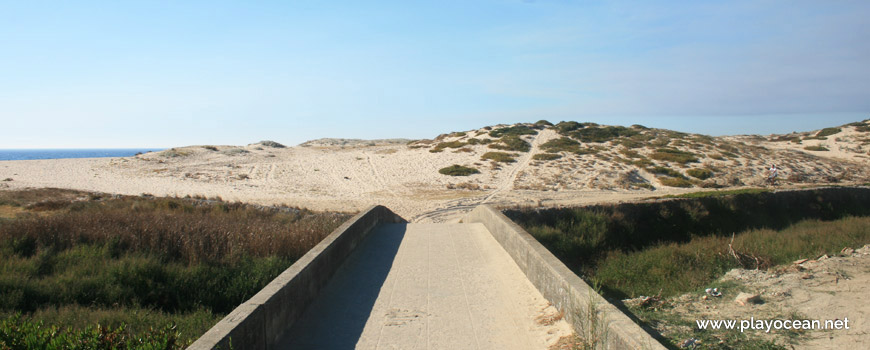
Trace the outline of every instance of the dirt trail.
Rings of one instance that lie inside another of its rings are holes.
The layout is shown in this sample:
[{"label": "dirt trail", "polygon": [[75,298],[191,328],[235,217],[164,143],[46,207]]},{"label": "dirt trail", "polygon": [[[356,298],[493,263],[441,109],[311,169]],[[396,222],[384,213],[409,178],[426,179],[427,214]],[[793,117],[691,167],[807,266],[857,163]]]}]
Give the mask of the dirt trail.
[{"label": "dirt trail", "polygon": [[508,172],[498,184],[496,188],[485,195],[452,200],[441,204],[438,208],[415,217],[410,222],[455,222],[465,213],[471,210],[481,204],[491,203],[497,195],[513,190],[514,183],[521,172],[528,168],[534,154],[538,152],[543,133],[552,132],[551,130],[544,130],[533,136],[530,141],[531,147],[530,151],[521,154],[515,165],[510,168]]}]

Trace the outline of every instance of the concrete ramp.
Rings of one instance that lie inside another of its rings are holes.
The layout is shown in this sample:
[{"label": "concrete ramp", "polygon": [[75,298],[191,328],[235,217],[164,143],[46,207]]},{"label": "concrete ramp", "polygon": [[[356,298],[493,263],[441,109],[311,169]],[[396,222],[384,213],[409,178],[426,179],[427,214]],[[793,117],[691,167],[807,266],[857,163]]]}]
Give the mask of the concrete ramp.
[{"label": "concrete ramp", "polygon": [[254,296],[235,309],[188,348],[194,350],[217,349],[263,350],[282,349],[545,349],[573,331],[586,344],[598,349],[638,349],[661,350],[666,349],[618,309],[599,295],[530,235],[494,208],[483,204],[469,213],[457,224],[410,224],[384,206],[374,206],[358,214],[340,226]]},{"label": "concrete ramp", "polygon": [[328,284],[291,330],[275,345],[279,349],[545,349],[560,337],[571,333],[570,326],[564,321],[545,326],[536,320],[557,313],[540,294],[482,224],[388,224],[377,227],[336,272]]}]

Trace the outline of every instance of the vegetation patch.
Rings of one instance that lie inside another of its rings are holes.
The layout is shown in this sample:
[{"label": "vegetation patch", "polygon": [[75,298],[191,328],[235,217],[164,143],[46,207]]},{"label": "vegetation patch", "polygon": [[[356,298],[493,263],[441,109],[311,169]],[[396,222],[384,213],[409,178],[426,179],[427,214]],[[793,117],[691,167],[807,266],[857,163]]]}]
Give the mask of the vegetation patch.
[{"label": "vegetation patch", "polygon": [[[863,246],[870,238],[870,217],[849,217],[833,221],[805,220],[780,230],[754,229],[735,234],[733,243],[730,236],[711,236],[694,238],[684,243],[666,243],[636,252],[611,252],[598,267],[596,280],[632,296],[649,295],[644,293],[662,291],[662,295],[673,296],[699,289],[734,268],[761,269],[791,262],[800,258],[814,258],[823,254],[834,254],[844,247]],[[735,258],[728,249],[730,243],[739,255]]]},{"label": "vegetation patch", "polygon": [[222,151],[221,150],[221,154],[232,156],[237,155],[246,154],[250,152],[246,150],[241,148],[230,148]]},{"label": "vegetation patch", "polygon": [[180,157],[184,157],[188,156],[192,154],[192,152],[188,150],[179,150],[175,148],[170,149],[162,152],[161,155],[165,157],[172,158]]},{"label": "vegetation patch", "polygon": [[[601,283],[603,291],[610,297],[622,299],[644,295],[672,296],[693,291],[706,285],[734,267],[763,268],[800,258],[812,258],[825,253],[837,252],[844,247],[863,246],[870,238],[870,188],[831,188],[824,189],[775,193],[756,190],[655,202],[599,205],[585,207],[529,210],[509,210],[504,213],[527,230],[569,267],[588,281]],[[727,252],[729,240],[735,231],[734,249],[752,259],[736,259]]]},{"label": "vegetation patch", "polygon": [[551,153],[566,152],[575,153],[579,152],[581,143],[567,137],[563,137],[558,139],[552,139],[542,144],[541,144],[540,148],[546,151]]},{"label": "vegetation patch", "polygon": [[99,324],[91,325],[79,330],[50,326],[40,321],[34,321],[16,315],[0,320],[0,348],[6,349],[113,349],[148,350],[152,349],[179,350],[184,349],[190,342],[186,342],[180,339],[180,334],[175,327],[171,325],[138,333],[127,330],[125,326],[115,328]]},{"label": "vegetation patch", "polygon": [[636,130],[620,126],[608,126],[606,127],[588,127],[570,132],[568,135],[583,142],[588,142],[603,143],[621,137],[629,137],[640,133]]},{"label": "vegetation patch", "polygon": [[670,177],[659,177],[658,179],[661,184],[665,186],[674,187],[679,187],[684,188],[693,187],[693,183],[688,180],[684,178]]},{"label": "vegetation patch", "polygon": [[646,169],[648,172],[659,175],[664,175],[679,178],[686,179],[686,177],[680,172],[676,170],[669,168],[660,166],[651,167]]},{"label": "vegetation patch", "polygon": [[507,163],[511,163],[515,162],[515,158],[516,154],[512,154],[503,152],[485,152],[481,157],[482,160],[491,160],[497,162]]},{"label": "vegetation patch", "polygon": [[67,192],[43,190],[3,192],[0,197],[29,209],[13,219],[0,220],[0,314],[6,328],[27,330],[26,337],[37,338],[41,336],[33,325],[45,322],[64,330],[70,339],[89,334],[97,323],[122,336],[138,339],[149,335],[149,329],[177,328],[171,335],[181,346],[198,337],[227,313],[256,293],[350,216],[345,214],[317,213],[295,208],[262,207],[214,200],[141,197],[121,197],[79,192],[70,200]]},{"label": "vegetation patch", "polygon": [[273,141],[267,140],[263,140],[265,141],[260,141],[259,144],[266,147],[279,148],[286,148],[286,146],[280,143]]},{"label": "vegetation patch", "polygon": [[661,161],[668,161],[683,164],[698,162],[698,159],[696,155],[690,152],[683,151],[671,148],[659,148],[653,152],[650,156],[650,158]]},{"label": "vegetation patch", "polygon": [[439,173],[444,175],[455,176],[468,176],[473,174],[477,174],[480,172],[477,169],[454,164],[454,165],[440,169],[439,168]]},{"label": "vegetation patch", "polygon": [[531,145],[527,142],[523,140],[517,135],[508,135],[501,138],[498,143],[494,143],[487,146],[490,148],[503,150],[510,151],[523,152],[527,152],[531,149]]},{"label": "vegetation patch", "polygon": [[713,175],[713,171],[709,169],[705,168],[692,168],[694,169],[690,169],[686,172],[688,175],[701,180],[705,180],[712,177]]},{"label": "vegetation patch", "polygon": [[536,154],[531,157],[535,160],[543,161],[547,161],[554,160],[562,158],[562,155],[558,154],[548,153],[538,153],[540,154]]},{"label": "vegetation patch", "polygon": [[492,140],[487,138],[481,139],[474,138],[470,138],[465,142],[469,145],[488,144],[492,142]]},{"label": "vegetation patch", "polygon": [[578,122],[574,121],[563,121],[556,124],[554,128],[558,133],[562,135],[566,135],[570,132],[584,127],[584,125]]},{"label": "vegetation patch", "polygon": [[451,141],[449,142],[441,142],[437,144],[431,149],[430,150],[431,153],[435,153],[442,152],[444,149],[449,148],[460,148],[466,145],[467,145],[467,143],[459,141]]},{"label": "vegetation patch", "polygon": [[554,125],[550,122],[546,120],[540,120],[536,122],[535,121],[534,126],[538,128],[542,128],[550,126],[552,126]]},{"label": "vegetation patch", "polygon": [[820,145],[815,145],[817,146],[808,146],[804,147],[805,150],[812,151],[829,151],[829,149],[825,147]]},{"label": "vegetation patch", "polygon": [[819,131],[816,135],[816,137],[825,137],[837,134],[841,132],[842,130],[841,128],[833,127],[829,128],[825,128]]},{"label": "vegetation patch", "polygon": [[719,191],[706,191],[694,192],[676,195],[667,195],[662,198],[699,198],[718,197],[734,195],[741,194],[754,194],[767,193],[772,191],[768,189],[758,188],[745,188],[747,189],[742,189]]},{"label": "vegetation patch", "polygon": [[619,144],[627,148],[633,149],[634,148],[640,148],[644,146],[644,143],[630,138],[626,138],[619,140]]},{"label": "vegetation patch", "polygon": [[489,135],[494,138],[499,138],[505,136],[513,136],[532,135],[536,135],[538,132],[532,128],[527,126],[521,125],[515,125],[517,126],[506,127],[493,130],[489,132]]}]

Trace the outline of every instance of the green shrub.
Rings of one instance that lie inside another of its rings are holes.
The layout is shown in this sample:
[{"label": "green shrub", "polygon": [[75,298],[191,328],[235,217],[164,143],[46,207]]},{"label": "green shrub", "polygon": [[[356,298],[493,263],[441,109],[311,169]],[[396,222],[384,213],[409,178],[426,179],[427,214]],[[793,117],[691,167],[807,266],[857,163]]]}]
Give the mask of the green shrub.
[{"label": "green shrub", "polygon": [[630,138],[626,138],[619,141],[619,144],[625,147],[630,149],[643,147],[644,143],[634,140]]},{"label": "green shrub", "polygon": [[582,147],[575,151],[575,154],[579,155],[594,154],[599,156],[599,158],[607,156],[599,155],[597,154],[601,151],[605,149],[604,148],[600,146],[591,146],[589,147]]},{"label": "green shrub", "polygon": [[143,350],[160,349],[170,350],[175,349],[184,349],[190,343],[182,341],[175,327],[171,325],[136,334],[127,331],[124,326],[113,328],[102,325],[91,325],[81,330],[60,329],[46,325],[41,322],[36,322],[24,319],[20,316],[12,316],[0,321],[0,348],[5,349],[117,349]]},{"label": "green shrub", "polygon": [[478,174],[479,170],[472,168],[454,164],[454,165],[440,169],[439,168],[439,173],[444,175],[455,176],[468,176],[474,174]]},{"label": "green shrub", "polygon": [[580,143],[567,137],[563,137],[558,139],[553,139],[541,144],[540,148],[550,153],[565,152],[577,153],[580,149]]},{"label": "green shrub", "polygon": [[816,135],[816,137],[825,137],[833,135],[841,132],[842,130],[839,128],[834,127],[830,128],[825,128],[819,131]]},{"label": "green shrub", "polygon": [[[759,229],[747,231],[735,235],[734,242],[730,241],[731,237],[699,237],[685,243],[667,243],[636,252],[624,253],[615,251],[610,253],[596,271],[595,280],[628,296],[648,295],[660,293],[664,296],[672,296],[701,289],[733,268],[765,268],[790,262],[800,258],[812,258],[825,254],[835,254],[844,247],[862,246],[870,237],[870,218],[865,217],[859,218],[850,217],[835,221],[807,220],[781,230]],[[754,258],[737,261],[728,250],[729,244],[737,252]]]},{"label": "green shrub", "polygon": [[583,142],[591,142],[600,143],[609,141],[621,137],[629,137],[640,133],[636,130],[620,126],[608,126],[606,127],[589,127],[577,130],[569,133],[570,136]]},{"label": "green shrub", "polygon": [[448,142],[442,142],[437,144],[432,150],[436,150],[440,151],[447,148],[460,148],[466,145],[467,143],[459,141],[452,141]]},{"label": "green shrub", "polygon": [[619,150],[620,153],[629,158],[645,158],[645,157],[636,151],[629,149],[623,148]]},{"label": "green shrub", "polygon": [[562,158],[562,156],[558,154],[548,153],[538,153],[540,154],[536,154],[532,157],[534,160],[545,161],[554,160]]},{"label": "green shrub", "polygon": [[267,140],[263,140],[265,141],[260,141],[259,144],[263,146],[275,148],[286,148],[286,146],[280,143],[273,141]]},{"label": "green shrub", "polygon": [[514,135],[506,135],[501,138],[498,143],[494,143],[487,146],[490,148],[503,150],[510,151],[523,152],[527,152],[531,149],[531,145],[527,142],[523,140],[518,136]]},{"label": "green shrub", "polygon": [[535,126],[540,128],[549,126],[553,126],[553,124],[546,120],[540,120],[533,124],[535,125]]},{"label": "green shrub", "polygon": [[[504,214],[522,226],[570,268],[591,282],[601,282],[604,293],[616,299],[623,299],[639,295],[677,295],[695,290],[714,280],[733,267],[760,268],[804,258],[839,252],[844,247],[860,247],[870,239],[870,190],[861,188],[836,188],[821,190],[792,191],[776,193],[755,189],[726,192],[710,192],[697,198],[652,202],[596,205],[574,208],[507,210]],[[758,263],[753,259],[743,259],[741,266],[727,250],[731,237],[736,231],[734,250],[759,257]],[[582,235],[604,238],[599,240],[574,240]],[[581,230],[570,230],[577,226],[585,228]],[[720,265],[727,260],[731,265]]]},{"label": "green shrub", "polygon": [[[0,316],[21,312],[37,319],[52,319],[71,306],[86,305],[87,310],[76,311],[65,326],[84,327],[81,321],[93,313],[102,324],[127,325],[135,331],[180,320],[179,331],[194,338],[232,309],[255,294],[349,216],[345,214],[316,214],[302,209],[262,207],[238,203],[146,196],[109,198],[99,194],[77,193],[48,189],[0,193],[0,201],[10,200],[23,205],[29,211],[51,211],[51,215],[26,215],[0,222],[0,304]],[[163,315],[142,320],[136,310],[143,310]]]},{"label": "green shrub", "polygon": [[660,166],[651,167],[646,169],[649,172],[655,174],[664,175],[672,177],[681,178],[685,179],[686,178],[683,174],[676,170],[669,168]]},{"label": "green shrub", "polygon": [[804,147],[805,150],[812,151],[829,151],[829,149],[823,146],[819,145],[815,146],[808,146]]},{"label": "green shrub", "polygon": [[861,125],[855,127],[855,130],[859,132],[870,132],[870,125]]},{"label": "green shrub", "polygon": [[538,133],[537,131],[527,126],[521,125],[515,125],[517,126],[506,127],[493,130],[489,132],[489,135],[494,138],[499,138],[503,136],[513,136],[530,135],[534,135]]},{"label": "green shrub", "polygon": [[482,160],[491,160],[497,162],[507,163],[511,163],[515,162],[515,154],[506,153],[502,152],[485,152],[481,157]]},{"label": "green shrub", "polygon": [[695,168],[691,169],[689,169],[686,173],[690,176],[703,180],[707,179],[713,176],[713,174],[712,170],[704,168]]},{"label": "green shrub", "polygon": [[582,124],[575,121],[561,121],[554,126],[554,128],[560,135],[566,135],[570,132],[582,128],[583,126]]},{"label": "green shrub", "polygon": [[675,149],[671,148],[661,148],[654,151],[650,156],[650,158],[661,161],[669,161],[677,163],[684,164],[694,162],[698,162],[698,159],[695,154],[688,152]]},{"label": "green shrub", "polygon": [[465,142],[469,145],[488,144],[492,142],[492,140],[487,138],[481,139],[474,138],[470,138]]},{"label": "green shrub", "polygon": [[214,151],[218,151],[218,148],[214,146],[209,145],[203,146],[201,147],[207,150]]},{"label": "green shrub", "polygon": [[692,183],[684,178],[668,177],[659,177],[658,179],[662,185],[672,187],[683,187],[681,188],[693,187]]}]

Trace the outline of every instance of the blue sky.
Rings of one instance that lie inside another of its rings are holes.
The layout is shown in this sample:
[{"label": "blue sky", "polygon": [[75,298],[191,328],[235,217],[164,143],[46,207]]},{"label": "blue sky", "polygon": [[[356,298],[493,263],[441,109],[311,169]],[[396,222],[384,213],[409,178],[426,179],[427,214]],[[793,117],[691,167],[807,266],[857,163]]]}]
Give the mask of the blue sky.
[{"label": "blue sky", "polygon": [[267,139],[293,144],[320,137],[371,138],[429,138],[441,133],[501,123],[572,120],[624,125],[636,124],[717,135],[800,131],[870,119],[870,1],[495,1],[203,1],[82,1],[71,2],[1,1],[0,10],[0,148],[107,147],[164,147],[197,144],[245,144]]}]

